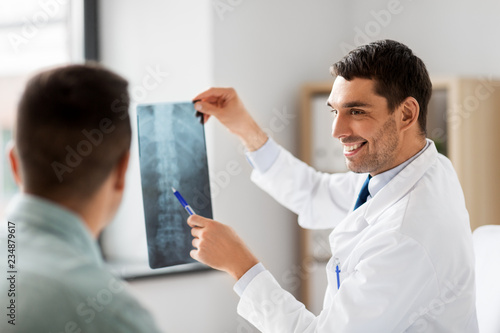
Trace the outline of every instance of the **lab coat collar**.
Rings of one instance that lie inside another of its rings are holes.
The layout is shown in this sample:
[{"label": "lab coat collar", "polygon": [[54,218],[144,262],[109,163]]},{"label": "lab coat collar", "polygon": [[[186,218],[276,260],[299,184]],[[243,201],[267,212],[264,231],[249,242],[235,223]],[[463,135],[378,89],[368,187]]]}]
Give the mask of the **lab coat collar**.
[{"label": "lab coat collar", "polygon": [[407,194],[420,178],[425,174],[432,164],[436,161],[438,154],[437,150],[433,141],[427,138],[429,145],[425,151],[403,169],[385,186],[370,200],[364,205],[358,208],[354,213],[358,212],[359,216],[363,216],[365,220],[368,224],[372,224],[381,213],[386,209],[391,206]]}]

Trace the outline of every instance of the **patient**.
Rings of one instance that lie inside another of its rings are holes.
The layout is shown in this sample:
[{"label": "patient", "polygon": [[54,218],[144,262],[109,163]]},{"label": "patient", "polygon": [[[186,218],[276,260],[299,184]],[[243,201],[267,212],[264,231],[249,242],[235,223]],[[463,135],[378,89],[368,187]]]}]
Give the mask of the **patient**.
[{"label": "patient", "polygon": [[131,138],[131,130],[128,112],[129,100],[126,80],[97,65],[73,65],[44,72],[35,76],[29,81],[19,104],[14,136],[14,146],[8,153],[14,176],[22,191],[10,204],[1,232],[9,236],[0,238],[2,273],[14,271],[0,280],[0,305],[3,310],[0,322],[0,332],[158,332],[152,318],[127,291],[124,283],[105,270],[96,239],[115,214],[123,195]]}]

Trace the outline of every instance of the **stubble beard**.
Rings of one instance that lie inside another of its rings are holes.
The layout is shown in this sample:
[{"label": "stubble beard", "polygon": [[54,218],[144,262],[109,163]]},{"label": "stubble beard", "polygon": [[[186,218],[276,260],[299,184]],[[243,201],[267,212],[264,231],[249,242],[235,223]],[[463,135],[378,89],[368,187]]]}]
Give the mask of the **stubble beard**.
[{"label": "stubble beard", "polygon": [[[393,117],[389,117],[382,127],[374,136],[371,145],[378,150],[374,152],[365,152],[365,156],[361,156],[361,161],[352,161],[346,158],[346,165],[349,170],[356,173],[379,173],[379,171],[384,170],[392,164],[396,157],[395,153],[399,143],[399,139],[397,135],[396,123]],[[366,142],[365,150],[369,148],[370,143]]]}]

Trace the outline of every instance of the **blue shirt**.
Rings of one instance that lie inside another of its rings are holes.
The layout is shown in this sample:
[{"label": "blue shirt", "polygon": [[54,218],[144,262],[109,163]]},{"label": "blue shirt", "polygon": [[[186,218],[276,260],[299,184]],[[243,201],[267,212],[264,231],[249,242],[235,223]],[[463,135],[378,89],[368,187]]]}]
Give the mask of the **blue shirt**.
[{"label": "blue shirt", "polygon": [[[96,242],[80,217],[71,211],[44,199],[32,195],[20,194],[10,203],[7,215],[7,221],[1,224],[0,251],[2,255],[2,272],[7,272],[7,234],[14,234],[16,260],[15,265],[15,296],[9,298],[8,291],[13,286],[4,278],[0,279],[0,304],[3,309],[0,324],[0,332],[159,332],[150,314],[127,292],[125,283],[115,277],[106,270]],[[15,306],[15,326],[8,323],[9,317],[5,316],[5,308],[13,299]],[[14,233],[7,231],[8,226],[14,226]]]},{"label": "blue shirt", "polygon": [[[271,167],[278,157],[280,152],[280,148],[276,142],[270,137],[263,146],[256,151],[248,152],[246,154],[247,159],[254,169],[261,173],[266,172]],[[430,143],[428,140],[426,146],[414,156],[392,169],[386,171],[371,178],[368,186],[369,194],[367,201],[373,197],[393,178],[409,164],[427,149]],[[255,276],[264,271],[265,271],[265,267],[260,263],[258,263],[245,273],[237,282],[234,286],[235,291],[240,297]]]}]

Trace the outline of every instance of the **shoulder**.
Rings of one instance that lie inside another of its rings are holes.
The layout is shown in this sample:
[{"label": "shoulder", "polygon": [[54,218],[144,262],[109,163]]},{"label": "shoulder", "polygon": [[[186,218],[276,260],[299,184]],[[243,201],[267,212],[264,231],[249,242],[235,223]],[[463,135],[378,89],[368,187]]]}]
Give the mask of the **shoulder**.
[{"label": "shoulder", "polygon": [[459,181],[455,171],[450,161],[442,155],[438,155],[438,158],[430,165],[428,169],[416,183],[407,196],[408,200],[405,217],[407,222],[404,226],[409,227],[420,225],[425,228],[429,227],[435,232],[445,232],[449,233],[458,228],[462,229],[465,226],[469,224],[468,213],[466,209],[464,195]]},{"label": "shoulder", "polygon": [[413,187],[395,206],[393,210],[386,212],[386,218],[393,221],[394,225],[398,225],[396,231],[413,240],[433,264],[438,275],[443,278],[452,272],[456,276],[469,276],[474,266],[470,225],[469,218],[460,184],[452,165],[446,157],[439,155]]},{"label": "shoulder", "polygon": [[148,313],[129,292],[125,282],[117,278],[105,269],[94,266],[82,265],[83,266],[64,272],[54,272],[53,276],[41,275],[31,272],[24,275],[19,286],[19,317],[25,318],[22,326],[42,328],[48,330],[64,331],[66,325],[85,331],[93,332],[108,331],[133,332],[141,330],[133,330],[139,325],[150,327],[152,332],[156,332],[153,319]]},{"label": "shoulder", "polygon": [[[451,249],[455,249],[459,252],[468,250],[470,238],[469,218],[460,184],[450,161],[441,154],[435,159],[428,160],[429,164],[425,165],[425,170],[405,192],[399,194],[399,198],[388,208],[383,211],[377,218],[376,224],[385,231],[392,230],[412,239],[432,256],[437,257],[436,253],[445,254],[450,257],[454,256]],[[405,180],[412,177],[403,175],[398,177]],[[411,169],[401,171],[406,172]]]}]

